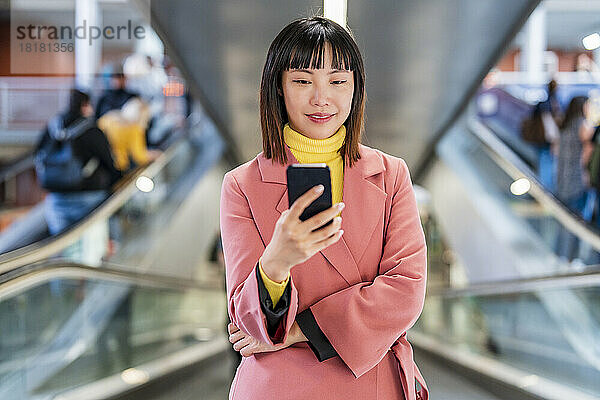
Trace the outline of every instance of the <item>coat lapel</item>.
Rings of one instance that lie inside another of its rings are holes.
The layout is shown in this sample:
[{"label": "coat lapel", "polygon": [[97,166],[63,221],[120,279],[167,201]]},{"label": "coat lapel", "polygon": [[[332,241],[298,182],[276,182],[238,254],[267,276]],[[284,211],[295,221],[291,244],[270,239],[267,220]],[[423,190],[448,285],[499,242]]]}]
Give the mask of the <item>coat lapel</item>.
[{"label": "coat lapel", "polygon": [[[357,264],[364,252],[371,236],[384,210],[386,194],[383,189],[383,172],[385,168],[381,159],[374,151],[361,145],[361,152],[362,158],[351,168],[345,168],[344,175],[343,200],[346,206],[342,213],[342,227],[344,234],[340,240],[322,251],[321,253],[350,285],[361,282],[362,278]],[[273,193],[278,199],[274,209],[266,215],[268,225],[272,227],[267,238],[270,242],[275,224],[282,212],[289,208],[286,181],[286,172],[287,166],[298,162],[287,146],[285,146],[288,162],[285,166],[265,158],[261,152],[258,158],[259,168],[263,182],[277,183],[282,187]]]},{"label": "coat lapel", "polygon": [[358,264],[362,257],[373,233],[384,212],[385,206],[386,194],[383,188],[383,172],[385,168],[380,157],[371,149],[361,146],[361,157],[352,168],[345,167],[344,175],[343,200],[346,206],[342,212],[342,228],[344,232],[342,239],[321,252],[339,270],[344,270],[346,273],[345,277],[350,285],[358,283],[363,281]]}]

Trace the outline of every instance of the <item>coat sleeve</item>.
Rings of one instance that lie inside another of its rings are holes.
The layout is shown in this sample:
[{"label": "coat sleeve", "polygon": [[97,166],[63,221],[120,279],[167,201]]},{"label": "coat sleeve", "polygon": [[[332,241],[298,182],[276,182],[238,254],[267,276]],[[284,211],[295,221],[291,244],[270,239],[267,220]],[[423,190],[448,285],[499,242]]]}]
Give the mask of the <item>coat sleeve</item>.
[{"label": "coat sleeve", "polygon": [[272,337],[269,333],[273,329],[268,329],[266,317],[261,306],[261,301],[258,280],[258,261],[265,248],[254,219],[247,199],[233,174],[230,172],[225,175],[221,191],[220,217],[221,231],[226,270],[226,280],[229,316],[231,321],[243,331],[253,337],[271,345],[285,341],[296,316],[298,305],[298,293],[291,277],[289,281],[289,305],[286,315],[280,318],[280,326]]},{"label": "coat sleeve", "polygon": [[95,127],[95,128],[88,130],[85,134],[80,137],[82,143],[81,148],[85,148],[89,153],[89,157],[97,157],[100,163],[109,176],[111,185],[115,184],[121,177],[121,173],[115,166],[109,142],[104,133],[99,128]]},{"label": "coat sleeve", "polygon": [[[404,161],[399,160],[400,165],[397,174],[383,252],[379,267],[379,275],[371,282],[362,282],[329,295],[312,305],[309,309],[312,316],[302,316],[307,319],[313,318],[321,331],[336,352],[357,378],[364,374],[379,363],[396,340],[408,330],[416,321],[421,313],[424,301],[426,277],[426,245],[407,166]],[[327,342],[322,349],[327,350]],[[319,354],[313,349],[320,360]]]}]

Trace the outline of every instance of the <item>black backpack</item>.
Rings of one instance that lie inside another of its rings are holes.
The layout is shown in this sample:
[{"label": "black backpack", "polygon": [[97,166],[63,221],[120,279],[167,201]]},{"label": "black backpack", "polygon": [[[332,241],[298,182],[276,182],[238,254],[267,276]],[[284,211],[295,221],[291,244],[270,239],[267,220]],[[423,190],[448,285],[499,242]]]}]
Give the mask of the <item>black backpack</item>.
[{"label": "black backpack", "polygon": [[38,152],[34,158],[35,168],[38,180],[42,188],[54,192],[77,190],[86,178],[92,175],[99,165],[99,160],[92,158],[84,166],[82,161],[75,153],[73,146],[73,141],[95,125],[92,119],[82,119],[65,129],[62,117],[58,116],[49,122],[48,129],[50,139]]}]

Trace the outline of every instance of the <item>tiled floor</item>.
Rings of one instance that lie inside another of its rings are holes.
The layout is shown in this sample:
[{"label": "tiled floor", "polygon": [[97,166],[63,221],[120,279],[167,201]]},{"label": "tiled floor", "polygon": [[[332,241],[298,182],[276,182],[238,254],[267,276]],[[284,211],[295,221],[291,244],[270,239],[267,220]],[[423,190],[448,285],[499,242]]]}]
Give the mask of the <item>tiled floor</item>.
[{"label": "tiled floor", "polygon": [[480,387],[476,386],[466,379],[458,375],[448,368],[443,366],[422,354],[417,351],[415,353],[415,359],[428,385],[430,392],[430,399],[435,400],[503,400],[503,398],[498,397],[487,392]]},{"label": "tiled floor", "polygon": [[229,390],[233,376],[234,364],[233,357],[228,354],[205,366],[190,370],[185,373],[163,381],[158,385],[154,386],[151,394],[147,392],[121,397],[121,399],[136,400],[226,400],[228,397]]},{"label": "tiled floor", "polygon": [[[174,381],[165,382],[163,388],[153,394],[150,400],[169,400],[173,399],[182,400],[227,400],[233,372],[233,358],[228,355],[214,362],[208,366],[186,374]],[[441,365],[437,365],[428,358],[417,353],[417,362],[430,387],[430,399],[435,400],[503,400],[474,385],[467,380],[457,375],[447,368]],[[137,400],[137,397],[132,397],[127,400]]]}]

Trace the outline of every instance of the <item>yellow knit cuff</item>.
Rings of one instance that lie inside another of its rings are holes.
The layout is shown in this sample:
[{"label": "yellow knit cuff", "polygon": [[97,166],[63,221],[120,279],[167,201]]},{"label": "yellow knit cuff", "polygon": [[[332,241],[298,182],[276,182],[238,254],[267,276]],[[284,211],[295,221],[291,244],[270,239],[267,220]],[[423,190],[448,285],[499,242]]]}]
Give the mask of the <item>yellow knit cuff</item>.
[{"label": "yellow knit cuff", "polygon": [[259,272],[262,278],[266,288],[271,298],[273,303],[273,307],[275,307],[277,303],[283,294],[285,290],[287,284],[289,280],[290,275],[288,274],[287,278],[283,282],[279,283],[272,280],[266,275],[262,268],[262,264],[259,258]]}]

